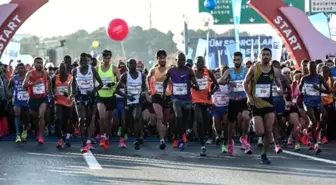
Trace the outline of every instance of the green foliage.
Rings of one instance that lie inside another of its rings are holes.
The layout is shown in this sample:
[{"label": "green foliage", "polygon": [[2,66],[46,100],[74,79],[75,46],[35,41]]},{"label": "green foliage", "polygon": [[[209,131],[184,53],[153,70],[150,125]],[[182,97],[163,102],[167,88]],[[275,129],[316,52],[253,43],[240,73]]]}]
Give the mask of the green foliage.
[{"label": "green foliage", "polygon": [[[98,53],[107,48],[112,50],[114,56],[124,57],[123,55],[120,42],[112,41],[106,34],[106,28],[101,27],[91,33],[91,34],[84,30],[79,30],[74,33],[63,37],[61,36],[41,40],[37,36],[21,39],[21,54],[41,55],[39,49],[55,48],[55,42],[62,40],[66,40],[65,47],[65,51],[70,52],[64,54],[69,54],[75,57],[84,52],[91,52],[93,50],[91,43],[96,40],[100,42],[101,47],[96,50]],[[173,53],[177,52],[176,45],[172,40],[173,34],[172,32],[164,33],[156,29],[143,30],[140,26],[130,27],[130,33],[124,42],[124,45],[127,58],[134,58],[142,60],[146,63],[150,60],[154,60],[155,51],[162,48],[166,50],[169,53]],[[199,30],[188,30],[189,38],[206,38],[206,32]],[[232,36],[234,35],[233,28],[222,34],[216,34],[214,31],[210,30],[211,37]],[[242,36],[249,35],[246,33],[241,33]],[[48,44],[54,41],[54,44]]]}]

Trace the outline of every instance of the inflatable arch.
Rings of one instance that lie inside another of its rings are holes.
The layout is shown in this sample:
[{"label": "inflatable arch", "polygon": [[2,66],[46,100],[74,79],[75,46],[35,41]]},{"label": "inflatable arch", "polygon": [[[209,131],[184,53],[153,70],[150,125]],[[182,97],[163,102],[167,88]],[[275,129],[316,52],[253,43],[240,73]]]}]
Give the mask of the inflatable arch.
[{"label": "inflatable arch", "polygon": [[289,51],[293,60],[296,61],[296,67],[299,67],[300,62],[304,59],[311,60],[322,59],[322,60],[326,59],[326,55],[335,54],[336,42],[328,38],[323,35],[313,26],[308,17],[305,13],[298,9],[293,7],[290,7],[281,0],[274,0],[270,1],[262,0],[250,0],[249,5],[263,17],[278,33],[282,38],[288,51]]},{"label": "inflatable arch", "polygon": [[36,0],[32,1],[24,0],[11,0],[10,2],[6,4],[0,5],[0,56],[1,56],[9,42],[10,42],[12,38],[23,23],[37,10],[49,1],[47,0]]}]

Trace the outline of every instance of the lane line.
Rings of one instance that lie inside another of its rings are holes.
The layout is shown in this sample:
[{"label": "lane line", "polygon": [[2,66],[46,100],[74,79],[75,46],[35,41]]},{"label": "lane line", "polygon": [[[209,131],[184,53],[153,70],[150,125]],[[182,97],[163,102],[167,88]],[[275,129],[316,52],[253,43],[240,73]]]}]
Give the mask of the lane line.
[{"label": "lane line", "polygon": [[324,163],[336,165],[336,161],[334,161],[326,159],[315,157],[303,154],[293,152],[285,150],[283,150],[283,153],[291,155],[300,157],[308,159],[315,161],[323,162]]},{"label": "lane line", "polygon": [[83,153],[83,156],[86,162],[90,169],[103,169],[101,165],[99,163],[94,156],[91,151],[86,152],[88,153]]}]

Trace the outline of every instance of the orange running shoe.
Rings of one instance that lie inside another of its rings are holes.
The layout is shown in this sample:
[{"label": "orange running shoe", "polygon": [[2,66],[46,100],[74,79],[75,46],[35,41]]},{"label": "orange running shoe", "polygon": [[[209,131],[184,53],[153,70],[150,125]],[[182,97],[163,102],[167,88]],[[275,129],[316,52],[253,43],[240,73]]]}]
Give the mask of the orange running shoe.
[{"label": "orange running shoe", "polygon": [[173,141],[172,147],[173,145],[173,148],[178,148],[178,141],[179,140],[175,139]]},{"label": "orange running shoe", "polygon": [[327,144],[328,142],[328,140],[326,136],[323,136],[322,140],[322,144]]},{"label": "orange running shoe", "polygon": [[44,144],[44,138],[40,135],[38,138],[38,143],[40,144]]},{"label": "orange running shoe", "polygon": [[187,142],[187,138],[185,132],[182,136],[182,140],[184,141],[185,144]]},{"label": "orange running shoe", "polygon": [[64,144],[63,140],[61,139],[59,139],[57,144],[57,148],[62,148]]}]

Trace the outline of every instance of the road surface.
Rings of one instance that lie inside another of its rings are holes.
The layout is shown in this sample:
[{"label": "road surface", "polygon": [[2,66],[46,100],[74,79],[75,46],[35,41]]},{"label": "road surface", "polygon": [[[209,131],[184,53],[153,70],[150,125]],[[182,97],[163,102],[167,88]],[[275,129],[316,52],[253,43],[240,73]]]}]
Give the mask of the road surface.
[{"label": "road surface", "polygon": [[277,154],[270,150],[269,158],[273,161],[271,165],[260,164],[260,149],[255,146],[253,155],[245,155],[236,145],[234,158],[220,153],[219,147],[214,145],[207,146],[207,157],[199,157],[200,147],[198,143],[188,143],[185,150],[181,152],[171,148],[170,143],[165,151],[159,151],[158,146],[158,141],[146,141],[139,151],[134,150],[132,143],[128,142],[128,149],[119,149],[116,140],[111,143],[111,147],[107,150],[96,147],[92,153],[80,154],[81,145],[79,141],[74,142],[70,148],[56,149],[56,140],[49,140],[42,146],[37,145],[33,140],[25,144],[17,144],[11,141],[1,139],[0,144],[0,185],[60,185],[64,184],[71,185],[104,185],[115,184],[119,185],[130,184],[153,185],[252,185],[296,185],[300,184],[311,185],[331,185],[336,184],[336,143],[330,143],[322,146],[323,152],[318,156],[304,148],[299,152],[295,152],[290,147],[281,154]]}]

